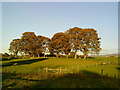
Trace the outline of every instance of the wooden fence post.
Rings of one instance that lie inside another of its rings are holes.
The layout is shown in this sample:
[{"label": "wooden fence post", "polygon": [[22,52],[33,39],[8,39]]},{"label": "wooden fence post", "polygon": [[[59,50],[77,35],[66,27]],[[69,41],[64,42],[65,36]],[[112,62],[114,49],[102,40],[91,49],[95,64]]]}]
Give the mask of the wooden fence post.
[{"label": "wooden fence post", "polygon": [[108,78],[108,73],[106,75]]},{"label": "wooden fence post", "polygon": [[114,79],[116,79],[116,73],[114,76]]},{"label": "wooden fence post", "polygon": [[48,67],[45,68],[46,72],[46,77],[48,74]]},{"label": "wooden fence post", "polygon": [[67,68],[65,66],[65,74],[67,72]]},{"label": "wooden fence post", "polygon": [[101,71],[101,75],[103,75],[103,68]]},{"label": "wooden fence post", "polygon": [[60,74],[61,72],[61,66],[60,68]]}]

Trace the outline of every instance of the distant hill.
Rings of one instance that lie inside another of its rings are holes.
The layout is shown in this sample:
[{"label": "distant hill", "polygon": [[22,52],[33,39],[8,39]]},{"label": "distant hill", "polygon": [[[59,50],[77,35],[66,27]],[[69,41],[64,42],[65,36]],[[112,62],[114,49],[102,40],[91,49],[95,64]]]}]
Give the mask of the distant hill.
[{"label": "distant hill", "polygon": [[106,57],[116,57],[120,56],[120,54],[106,54],[104,55],[97,55],[95,56]]}]

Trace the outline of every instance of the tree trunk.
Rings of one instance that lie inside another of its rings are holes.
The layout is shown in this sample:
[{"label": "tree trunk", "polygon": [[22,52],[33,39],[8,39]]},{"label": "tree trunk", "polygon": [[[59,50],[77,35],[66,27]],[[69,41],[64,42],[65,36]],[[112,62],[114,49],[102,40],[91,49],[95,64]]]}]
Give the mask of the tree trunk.
[{"label": "tree trunk", "polygon": [[40,54],[38,54],[38,57],[40,57]]},{"label": "tree trunk", "polygon": [[86,59],[86,55],[84,55],[84,59]]},{"label": "tree trunk", "polygon": [[26,53],[24,53],[24,56],[26,56]]},{"label": "tree trunk", "polygon": [[87,54],[85,52],[84,57],[85,60],[87,58]]},{"label": "tree trunk", "polygon": [[45,56],[45,50],[44,52],[44,58]]},{"label": "tree trunk", "polygon": [[15,53],[15,57],[17,57],[17,53]]},{"label": "tree trunk", "polygon": [[45,58],[45,54],[44,52],[44,56]]},{"label": "tree trunk", "polygon": [[66,58],[68,58],[68,55],[66,55]]},{"label": "tree trunk", "polygon": [[75,57],[73,58],[77,58],[77,52],[75,52]]},{"label": "tree trunk", "polygon": [[35,57],[34,53],[33,56],[34,57]]},{"label": "tree trunk", "polygon": [[58,54],[56,56],[58,59]]},{"label": "tree trunk", "polygon": [[15,52],[15,57],[17,57],[17,55],[18,51]]}]

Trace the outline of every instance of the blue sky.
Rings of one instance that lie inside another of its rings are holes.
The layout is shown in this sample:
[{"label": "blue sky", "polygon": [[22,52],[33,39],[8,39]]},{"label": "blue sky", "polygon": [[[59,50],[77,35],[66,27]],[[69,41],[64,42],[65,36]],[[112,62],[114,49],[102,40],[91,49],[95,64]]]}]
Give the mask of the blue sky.
[{"label": "blue sky", "polygon": [[3,2],[119,2],[119,0],[0,0]]},{"label": "blue sky", "polygon": [[50,38],[56,33],[59,32],[63,32],[73,27],[88,28],[92,28],[96,29],[99,35],[100,38],[101,36],[101,48],[104,49],[100,52],[103,54],[107,54],[116,53],[118,52],[118,3],[116,2],[75,2],[77,3],[69,2],[43,2],[18,2],[20,3],[14,2],[3,2],[2,5],[2,49],[0,52],[8,52],[9,45],[12,40],[13,39],[20,38],[23,32],[32,31],[30,32],[35,32],[36,35],[41,35],[46,36]]}]

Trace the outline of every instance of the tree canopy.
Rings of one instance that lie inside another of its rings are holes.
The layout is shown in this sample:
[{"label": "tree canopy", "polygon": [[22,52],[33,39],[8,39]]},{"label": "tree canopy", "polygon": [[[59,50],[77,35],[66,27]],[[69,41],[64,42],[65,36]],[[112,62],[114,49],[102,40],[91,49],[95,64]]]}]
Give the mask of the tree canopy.
[{"label": "tree canopy", "polygon": [[[70,40],[71,45],[71,49],[76,53],[78,52],[76,51],[80,51],[84,54],[84,58],[86,58],[88,54],[88,53],[92,53],[97,54],[99,53],[101,49],[100,46],[100,40],[99,42],[100,38],[98,36],[97,31],[91,28],[85,29],[80,28],[76,27],[72,28],[66,31],[68,32],[65,33],[68,33]],[[75,57],[76,59],[76,55],[75,53]]]},{"label": "tree canopy", "polygon": [[70,52],[70,44],[68,35],[65,33],[57,33],[51,38],[50,47],[50,51],[51,53],[55,53],[57,56],[57,58],[59,54],[63,54],[68,56],[68,55]]},{"label": "tree canopy", "polygon": [[39,35],[37,36],[33,33],[35,32],[24,32],[21,37],[20,39],[13,39],[10,44],[9,50],[12,54],[17,55],[19,53],[21,53],[25,55],[36,56],[40,57],[43,54],[45,56],[46,51],[50,53],[52,55],[56,55],[58,58],[58,55],[65,55],[67,57],[72,52],[76,53],[75,54],[75,58],[77,58],[77,52],[79,51],[83,53],[85,59],[88,55],[89,54],[99,54],[100,50],[101,50],[100,45],[101,42],[100,41],[101,38],[98,37],[98,34],[96,30],[91,28],[84,29],[77,27],[73,27],[75,28],[69,28],[71,29],[64,31],[66,32],[61,32],[55,33],[51,39],[47,37]]},{"label": "tree canopy", "polygon": [[40,36],[37,36],[33,33],[35,32],[24,32],[22,35],[21,39],[16,39],[12,40],[12,42],[10,44],[9,51],[15,55],[16,55],[19,53],[17,52],[22,53],[25,55],[38,56],[40,56],[42,54],[44,54],[46,49],[47,48],[50,41],[50,39],[46,37],[42,36],[38,35]]}]

